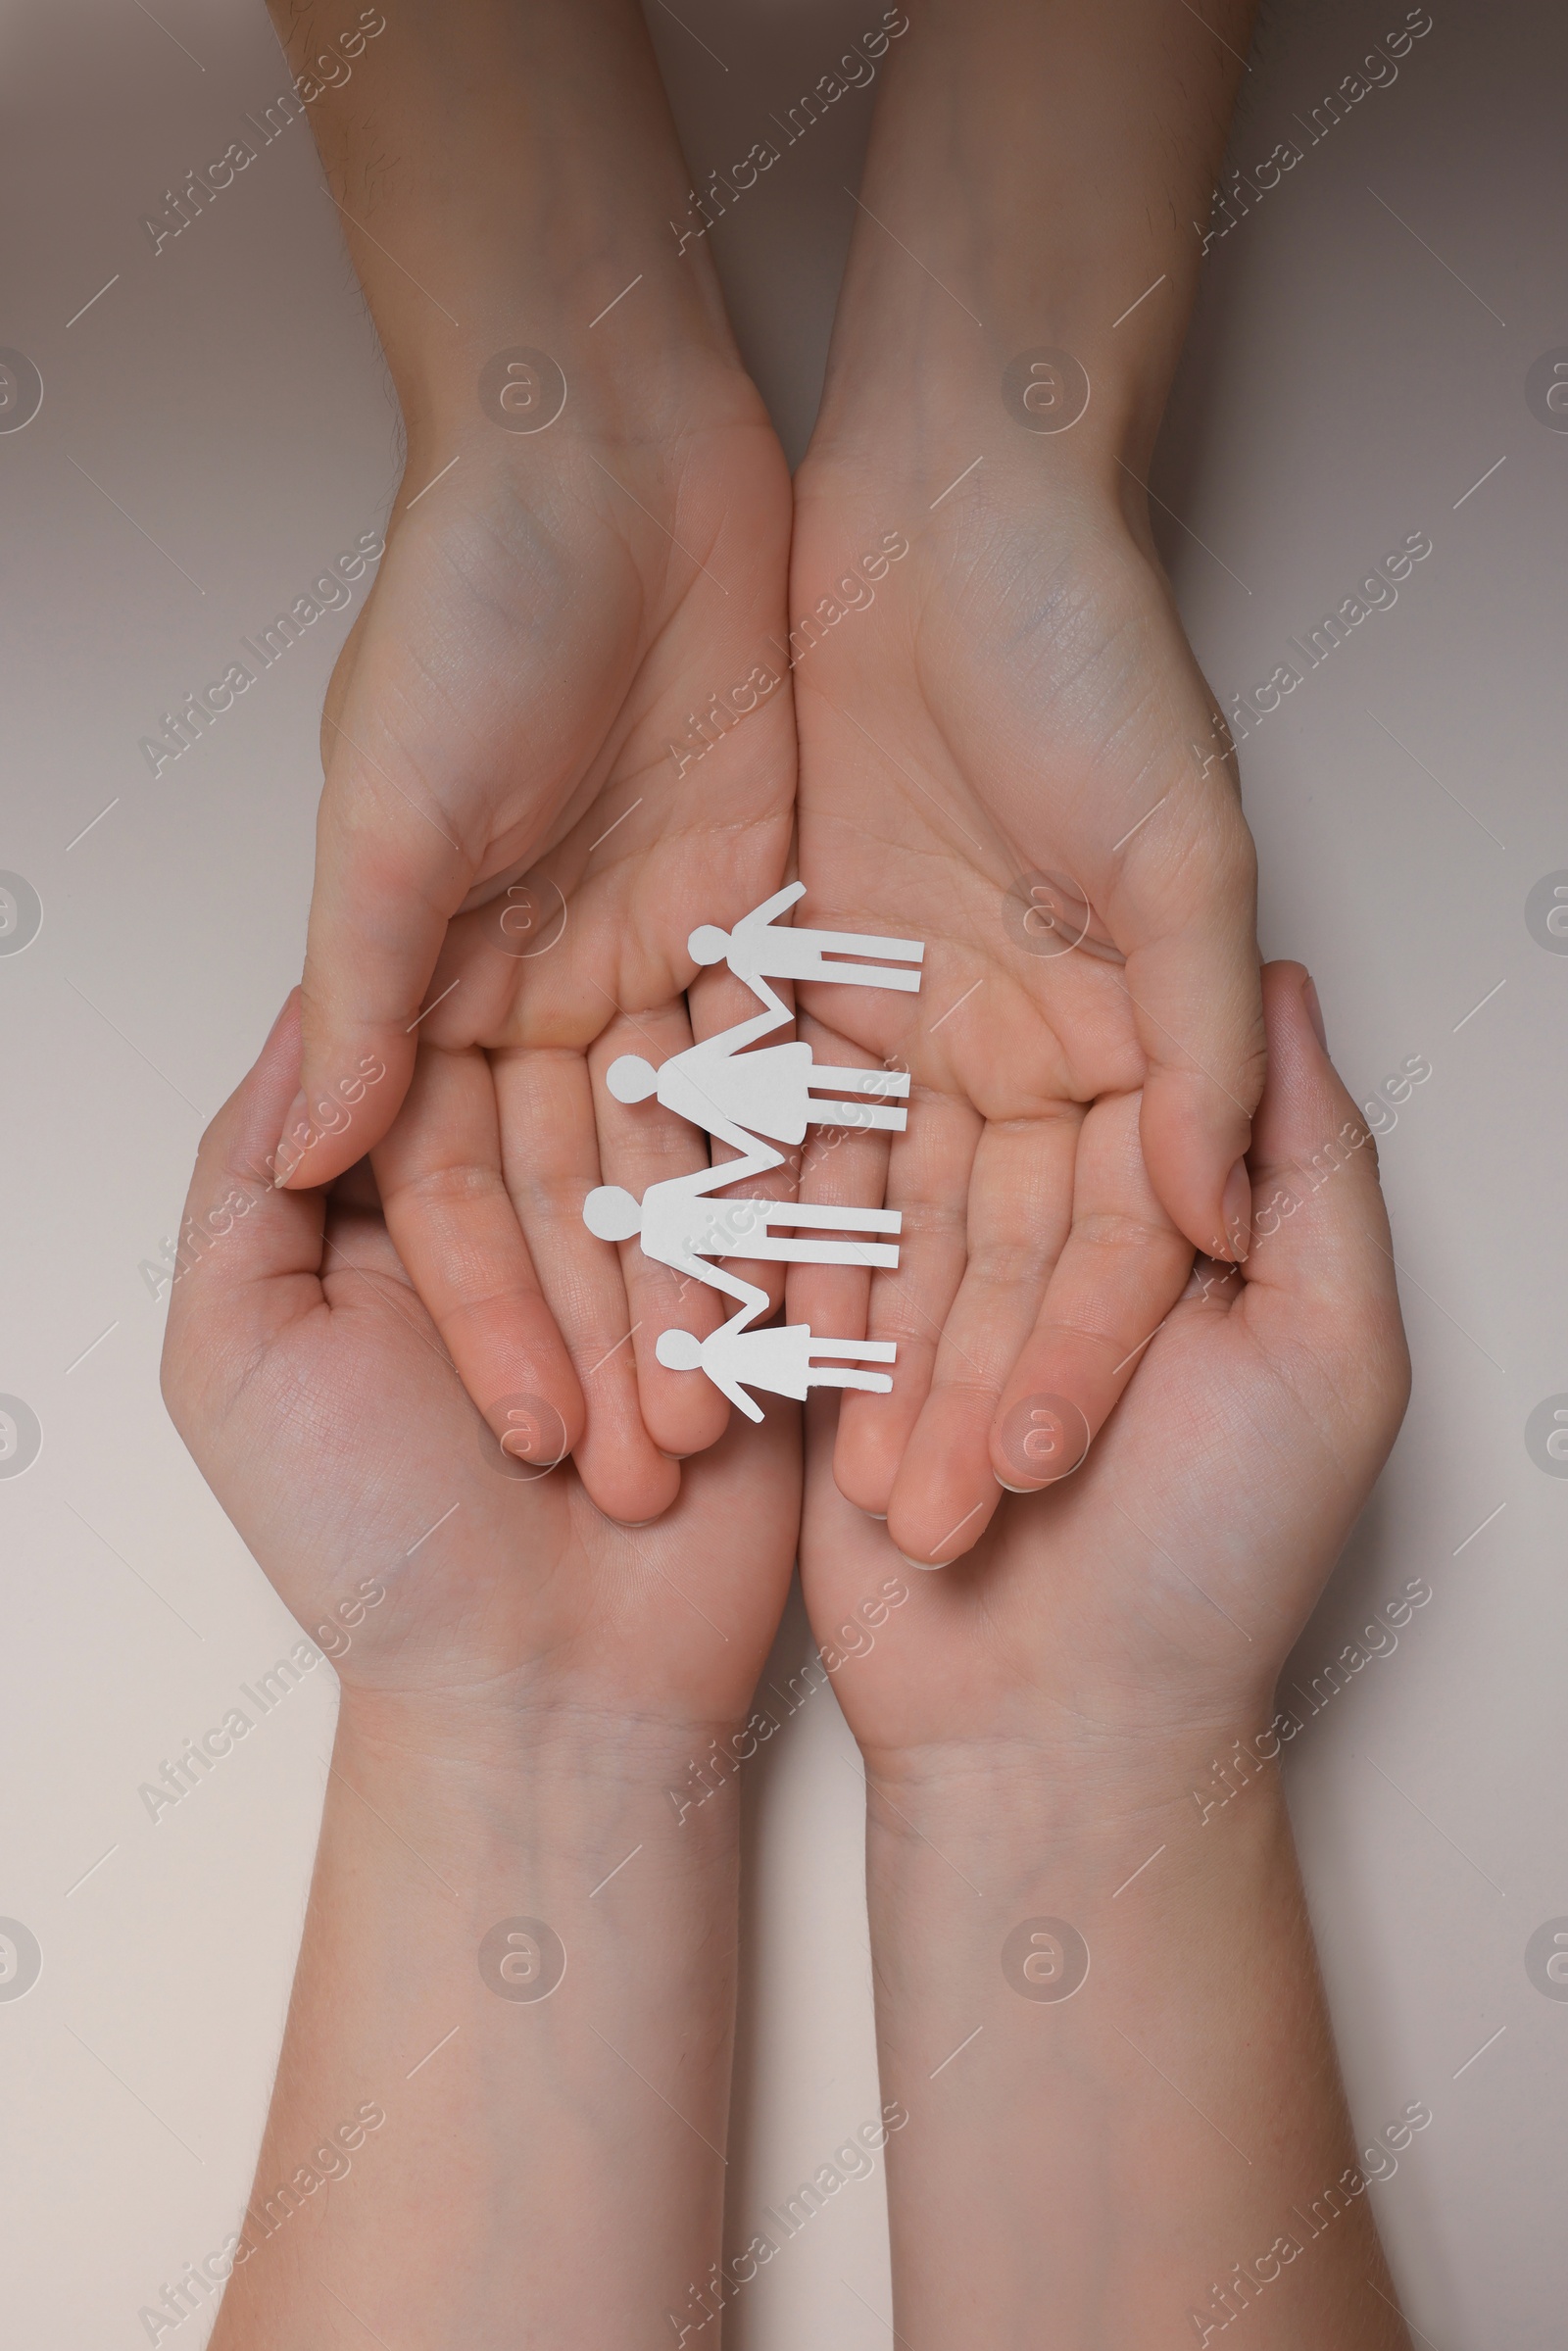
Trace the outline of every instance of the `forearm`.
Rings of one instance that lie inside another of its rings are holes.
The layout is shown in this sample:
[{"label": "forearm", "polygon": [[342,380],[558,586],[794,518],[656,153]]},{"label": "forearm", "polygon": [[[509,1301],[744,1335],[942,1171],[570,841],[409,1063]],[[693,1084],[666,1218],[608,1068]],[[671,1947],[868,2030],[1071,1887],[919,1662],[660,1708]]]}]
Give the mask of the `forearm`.
[{"label": "forearm", "polygon": [[[881,429],[938,429],[946,416],[978,449],[1006,398],[1000,377],[1008,360],[1043,347],[1070,351],[1094,387],[1087,412],[1071,432],[1072,458],[1128,454],[1137,465],[1152,444],[1193,299],[1211,195],[1249,37],[1254,0],[1204,0],[1202,11],[1152,0],[925,0],[887,55],[830,367],[821,432],[829,440],[880,410]],[[944,387],[923,416],[921,385]],[[1027,413],[1038,421],[1047,414],[1038,392]]]},{"label": "forearm", "polygon": [[[339,84],[322,83],[309,110],[323,167],[412,432],[480,420],[478,376],[495,353],[516,346],[545,349],[595,420],[652,420],[678,366],[698,354],[731,365],[733,351],[713,272],[704,251],[681,256],[665,225],[687,210],[688,177],[636,0],[386,0],[385,23]],[[296,74],[311,77],[336,21],[319,0],[269,0]],[[643,280],[596,329],[591,323],[639,274]]]},{"label": "forearm", "polygon": [[416,2341],[426,2351],[658,2345],[719,2251],[734,1987],[736,1851],[729,1813],[717,1805],[676,1825],[665,1794],[707,1740],[601,1722],[530,1732],[473,1761],[464,1748],[382,1718],[370,1729],[346,1704],[337,1738],[315,1876],[273,2101],[214,2351],[273,2351],[276,2345]]},{"label": "forearm", "polygon": [[1188,1788],[1211,1778],[1208,1750],[1085,1788],[1034,1754],[944,1759],[939,1770],[869,1784],[869,1886],[883,2087],[911,2117],[888,2150],[897,2324],[927,2351],[1049,2340],[1068,2351],[1224,2342],[1239,2323],[1257,2351],[1405,2351],[1340,2085],[1282,1795],[1272,1768],[1205,1822]]}]

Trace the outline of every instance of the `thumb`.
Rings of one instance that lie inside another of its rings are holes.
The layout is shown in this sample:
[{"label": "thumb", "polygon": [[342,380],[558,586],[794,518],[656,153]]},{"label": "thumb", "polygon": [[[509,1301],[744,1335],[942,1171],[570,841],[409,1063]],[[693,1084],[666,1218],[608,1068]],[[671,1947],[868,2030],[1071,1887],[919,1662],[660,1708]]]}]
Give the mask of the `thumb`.
[{"label": "thumb", "polygon": [[279,1184],[318,1187],[330,1181],[369,1151],[386,1134],[409,1088],[417,1043],[417,1024],[447,928],[473,879],[473,862],[442,810],[410,794],[328,716],[325,730],[334,744],[318,822],[317,860],[303,985],[301,1082],[277,1139],[276,1173]]},{"label": "thumb", "polygon": [[1127,957],[1124,977],[1147,1064],[1140,1132],[1150,1180],[1162,1206],[1194,1247],[1217,1258],[1245,1258],[1249,1247],[1250,1188],[1246,1162],[1252,1116],[1262,1092],[1266,1060],[1255,918],[1255,855],[1241,809],[1229,790],[1206,795],[1194,813],[1195,832],[1176,847],[1152,842],[1131,855],[1118,883],[1115,931]]},{"label": "thumb", "polygon": [[300,1046],[298,991],[286,1000],[255,1065],[214,1118],[202,1138],[182,1218],[169,1309],[162,1372],[165,1398],[182,1435],[208,1425],[263,1349],[290,1322],[318,1302],[324,1207],[321,1194],[291,1196],[275,1188],[266,1156],[297,1077]]}]

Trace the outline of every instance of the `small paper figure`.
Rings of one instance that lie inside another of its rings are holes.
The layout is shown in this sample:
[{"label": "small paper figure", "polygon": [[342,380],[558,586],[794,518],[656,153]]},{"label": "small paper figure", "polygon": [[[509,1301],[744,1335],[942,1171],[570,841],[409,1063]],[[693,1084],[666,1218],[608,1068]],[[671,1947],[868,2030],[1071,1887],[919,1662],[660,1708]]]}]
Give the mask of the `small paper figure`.
[{"label": "small paper figure", "polygon": [[781,1154],[759,1144],[748,1157],[649,1186],[640,1203],[621,1187],[602,1186],[590,1192],[583,1205],[584,1222],[600,1238],[614,1242],[638,1238],[646,1256],[727,1293],[748,1308],[743,1321],[753,1320],[766,1302],[766,1293],[714,1265],[710,1260],[727,1255],[765,1261],[897,1268],[898,1247],[869,1241],[784,1238],[788,1228],[865,1235],[899,1233],[901,1212],[757,1198],[710,1202],[705,1194],[781,1163]]},{"label": "small paper figure", "polygon": [[814,1337],[808,1325],[776,1326],[746,1332],[744,1311],[705,1340],[680,1327],[662,1332],[655,1348],[660,1361],[672,1370],[701,1370],[747,1417],[760,1423],[764,1413],[746,1393],[747,1386],[802,1401],[810,1387],[831,1387],[889,1393],[893,1383],[888,1375],[842,1368],[816,1360],[822,1356],[837,1356],[853,1362],[894,1362],[897,1348],[893,1343],[850,1342]]},{"label": "small paper figure", "polygon": [[[886,1106],[887,1099],[907,1096],[910,1078],[905,1072],[815,1065],[810,1045],[797,1041],[752,1051],[743,1050],[789,1019],[788,1009],[781,1004],[666,1059],[657,1070],[643,1055],[620,1055],[606,1075],[609,1088],[617,1101],[631,1104],[655,1097],[664,1105],[744,1152],[756,1134],[799,1146],[809,1123],[904,1131],[907,1111]],[[866,1100],[813,1099],[810,1089],[831,1089]]]},{"label": "small paper figure", "polygon": [[[781,1003],[767,982],[772,979],[830,982],[914,992],[921,986],[919,971],[888,967],[921,963],[925,952],[923,942],[867,935],[792,928],[778,925],[773,919],[804,897],[806,885],[796,881],[738,921],[729,933],[708,923],[690,934],[687,950],[702,966],[726,960],[732,973],[746,981],[762,1002],[778,1008]],[[828,959],[858,955],[885,957],[885,964]]]}]

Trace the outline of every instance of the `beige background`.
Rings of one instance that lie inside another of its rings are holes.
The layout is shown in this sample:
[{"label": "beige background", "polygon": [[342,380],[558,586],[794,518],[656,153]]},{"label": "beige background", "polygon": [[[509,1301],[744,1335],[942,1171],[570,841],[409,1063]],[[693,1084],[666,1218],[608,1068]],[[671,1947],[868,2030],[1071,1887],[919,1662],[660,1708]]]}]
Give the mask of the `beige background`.
[{"label": "beige background", "polygon": [[[290,1628],[170,1430],[155,1388],[163,1315],[137,1269],[173,1228],[198,1129],[246,1064],[299,963],[310,879],[318,700],[348,615],[327,618],[156,784],[136,739],[385,510],[395,477],[395,412],[303,124],[156,260],[138,219],[286,81],[260,5],[12,2],[1,36],[12,119],[0,156],[11,257],[0,337],[42,369],[43,411],[0,447],[9,582],[0,867],[26,875],[44,904],[39,937],[0,962],[2,1390],[26,1399],[45,1432],[36,1465],[0,1485],[5,1814],[0,1901],[43,1945],[42,1979],[0,2016],[6,2335],[38,2351],[132,2351],[140,2306],[234,2225],[259,2136],[301,1915],[334,1700],[324,1666],[194,1795],[154,1827],[135,1788],[280,1651]],[[1568,962],[1526,929],[1526,894],[1568,861],[1562,630],[1568,443],[1526,406],[1528,366],[1568,336],[1562,268],[1564,31],[1547,8],[1433,0],[1434,26],[1385,87],[1310,147],[1299,120],[1404,13],[1331,1],[1271,16],[1253,56],[1233,154],[1247,168],[1293,136],[1303,160],[1211,254],[1158,481],[1184,611],[1211,680],[1229,701],[1409,531],[1431,534],[1433,557],[1243,748],[1247,798],[1262,855],[1264,946],[1311,962],[1337,1056],[1363,1100],[1409,1054],[1432,1062],[1382,1146],[1416,1361],[1415,1400],[1393,1463],[1296,1661],[1307,1680],[1408,1576],[1426,1577],[1434,1599],[1298,1740],[1290,1782],[1355,2116],[1367,2132],[1418,2098],[1436,2118],[1374,2196],[1408,2314],[1436,2351],[1543,2351],[1561,2342],[1568,2011],[1526,1978],[1529,1934],[1568,1908],[1562,1816],[1567,1489],[1525,1451],[1529,1412],[1565,1390],[1562,1051]],[[748,1771],[753,1832],[735,2222],[786,2194],[877,2107],[853,1749],[825,1693]],[[812,407],[869,99],[852,94],[715,236],[747,350],[797,454]],[[694,166],[723,165],[881,15],[873,0],[687,0],[651,11]],[[730,2323],[741,2351],[878,2351],[891,2340],[881,2178],[851,2185],[747,2291]]]}]

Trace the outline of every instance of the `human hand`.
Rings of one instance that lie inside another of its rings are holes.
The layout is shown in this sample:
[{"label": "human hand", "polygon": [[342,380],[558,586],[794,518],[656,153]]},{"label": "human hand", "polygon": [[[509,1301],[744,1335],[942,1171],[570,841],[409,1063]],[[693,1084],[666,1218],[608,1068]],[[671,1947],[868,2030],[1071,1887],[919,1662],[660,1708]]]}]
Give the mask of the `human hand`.
[{"label": "human hand", "polygon": [[[412,0],[313,118],[327,175],[399,395],[409,452],[376,582],[334,673],[321,727],[325,774],[304,991],[304,1070],[278,1156],[286,1184],[318,1187],[371,1150],[394,1242],[480,1409],[526,1393],[606,1511],[638,1522],[669,1506],[682,1455],[714,1442],[726,1415],[658,1364],[615,1261],[558,1206],[597,1151],[582,1055],[620,1011],[654,1030],[684,1022],[692,905],[723,921],[766,897],[781,879],[792,828],[794,743],[789,695],[766,645],[782,632],[790,514],[787,466],[729,333],[708,245],[670,240],[662,224],[686,206],[687,173],[635,0]],[[440,1107],[380,1150],[410,1082],[417,1046]],[[278,0],[279,33],[310,71],[311,16]],[[653,1129],[676,1167],[708,1163],[702,1138]],[[523,1085],[510,1059],[490,1077],[481,1048],[551,1054]]]},{"label": "human hand", "polygon": [[[233,2351],[407,2327],[432,2347],[513,2341],[520,2308],[558,2344],[627,2340],[720,2255],[739,1880],[738,1809],[690,1796],[714,1749],[731,1752],[785,1600],[798,1516],[799,1455],[794,1414],[737,1432],[689,1468],[676,1502],[654,1528],[629,1532],[601,1515],[569,1462],[545,1473],[506,1452],[470,1404],[394,1249],[363,1164],[327,1192],[275,1189],[264,1159],[299,1075],[298,997],[290,999],[256,1065],[204,1135],[184,1227],[189,1260],[172,1293],[163,1378],[171,1413],[224,1508],[288,1607],[338,1668],[341,1701],[288,2023],[253,2192],[212,2277],[231,2276],[213,2340]],[[393,1137],[441,1112],[441,1089],[417,1073]],[[317,2193],[357,2171],[350,2194]]]},{"label": "human hand", "polygon": [[[493,1722],[558,1717],[705,1734],[743,1716],[784,1602],[798,1512],[798,1457],[788,1415],[775,1414],[763,1432],[741,1431],[690,1471],[678,1504],[652,1529],[628,1533],[601,1516],[569,1462],[545,1475],[504,1450],[472,1408],[399,1260],[363,1167],[330,1192],[273,1189],[263,1162],[299,1076],[298,995],[287,1003],[256,1065],[203,1137],[185,1226],[209,1239],[172,1293],[163,1378],[170,1411],[219,1498],[287,1605],[337,1664],[348,1706],[446,1725],[453,1744],[487,1736]],[[416,1081],[400,1127],[439,1113],[439,1090]]]},{"label": "human hand", "polygon": [[844,1498],[832,1474],[830,1416],[811,1439],[801,1568],[812,1626],[865,1762],[869,1905],[883,2088],[911,2111],[888,2157],[895,2311],[936,2351],[983,2339],[1213,2343],[1258,2298],[1269,2345],[1409,2351],[1367,2190],[1433,2113],[1416,2100],[1365,2145],[1351,2133],[1275,1758],[1302,1723],[1273,1684],[1394,1438],[1409,1381],[1372,1141],[1314,1035],[1315,1004],[1298,964],[1264,971],[1270,1065],[1250,1151],[1254,1247],[1241,1269],[1202,1258],[1191,1289],[1148,1347],[1099,1443],[1077,1473],[1032,1498],[1007,1499],[971,1554],[939,1574],[901,1577],[889,1538]]},{"label": "human hand", "polygon": [[[1155,1759],[1269,1708],[1276,1680],[1392,1445],[1408,1394],[1408,1369],[1373,1141],[1315,1035],[1315,991],[1300,965],[1275,962],[1263,973],[1270,1065],[1250,1155],[1253,1250],[1241,1268],[1204,1259],[1147,1349],[1100,1441],[1074,1475],[1030,1497],[1007,1498],[968,1558],[917,1580],[896,1627],[837,1678],[844,1712],[879,1778],[1021,1750],[1086,1767],[1133,1754]],[[830,1418],[812,1445],[802,1558],[807,1603],[823,1643],[852,1648],[855,1605],[895,1564],[891,1538],[845,1500],[829,1469]]]},{"label": "human hand", "polygon": [[[851,612],[797,662],[801,868],[828,922],[912,932],[928,942],[921,997],[803,990],[823,1059],[846,1059],[846,1044],[911,1071],[909,1129],[890,1147],[859,1135],[808,1166],[808,1196],[883,1198],[906,1216],[902,1266],[869,1282],[869,1334],[900,1346],[892,1404],[852,1398],[840,1419],[837,1471],[847,1495],[887,1520],[901,1549],[921,1563],[951,1558],[979,1539],[1004,1486],[1032,1483],[1014,1429],[1038,1396],[1066,1399],[1070,1464],[1107,1416],[1145,1340],[1180,1293],[1195,1241],[1221,1256],[1246,1249],[1248,1117],[1262,1072],[1251,923],[1253,857],[1229,767],[1217,756],[1209,699],[1155,563],[1124,517],[1094,495],[1042,497],[1004,450],[921,527],[865,611]],[[933,484],[908,475],[872,493],[829,456],[802,470],[796,547],[797,610],[851,573],[854,548],[877,546],[888,523],[927,507]],[[865,1298],[815,1277],[798,1283],[791,1310],[825,1328],[859,1328]]]},{"label": "human hand", "polygon": [[[950,1557],[979,1537],[1005,1484],[1033,1482],[1009,1452],[1010,1417],[1045,1394],[1062,1398],[1077,1445],[1090,1441],[1187,1271],[1173,1237],[1227,1257],[1246,1252],[1244,1153],[1262,1076],[1251,857],[1223,721],[1187,646],[1151,534],[1145,485],[1199,273],[1200,230],[1248,41],[1250,0],[1225,0],[1217,18],[1146,0],[1023,12],[999,0],[927,0],[887,54],[813,444],[798,476],[792,589],[801,770],[799,865],[825,920],[926,937],[928,981],[917,1005],[803,997],[807,1011],[914,1074],[908,1132],[890,1154],[888,1202],[906,1210],[906,1264],[872,1289],[872,1333],[901,1347],[892,1408],[844,1412],[838,1465],[845,1490],[922,1563]],[[1159,1229],[1085,1214],[1076,1147],[1088,1103],[1135,1094]],[[882,1160],[855,1144],[814,1178],[881,1200]],[[793,1309],[841,1330],[859,1299],[804,1282]],[[857,557],[889,545],[908,548],[879,578]]]}]

